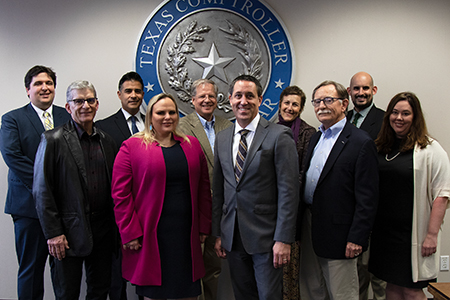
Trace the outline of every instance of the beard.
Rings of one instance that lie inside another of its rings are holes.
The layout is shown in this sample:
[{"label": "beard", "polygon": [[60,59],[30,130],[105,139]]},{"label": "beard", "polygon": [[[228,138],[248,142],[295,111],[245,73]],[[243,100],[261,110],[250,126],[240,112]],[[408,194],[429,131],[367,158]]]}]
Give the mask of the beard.
[{"label": "beard", "polygon": [[359,111],[360,111],[368,107],[372,104],[373,100],[373,97],[371,96],[367,96],[363,95],[365,96],[357,96],[354,98],[360,98],[362,97],[366,99],[366,102],[363,104],[361,104],[356,101],[352,98],[352,102],[353,102],[355,108]]}]

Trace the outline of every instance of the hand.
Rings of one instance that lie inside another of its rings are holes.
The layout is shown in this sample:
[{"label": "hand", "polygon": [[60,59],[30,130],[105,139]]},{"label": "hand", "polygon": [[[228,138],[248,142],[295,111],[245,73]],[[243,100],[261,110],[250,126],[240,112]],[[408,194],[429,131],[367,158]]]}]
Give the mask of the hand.
[{"label": "hand", "polygon": [[349,242],[348,241],[346,248],[346,258],[354,258],[358,256],[362,253],[362,246]]},{"label": "hand", "polygon": [[214,248],[216,253],[219,258],[221,258],[225,259],[226,257],[226,253],[224,249],[221,245],[221,239],[219,236],[216,240]]},{"label": "hand", "polygon": [[280,242],[275,242],[274,246],[273,247],[273,262],[274,268],[278,268],[283,266],[284,264],[288,264],[290,261],[291,245]]},{"label": "hand", "polygon": [[427,257],[430,256],[436,252],[437,248],[437,236],[433,236],[429,234],[428,233],[422,245],[421,254],[423,257]]},{"label": "hand", "polygon": [[65,249],[69,249],[68,242],[64,234],[59,236],[55,237],[47,240],[48,247],[50,255],[51,255],[61,261],[65,256]]},{"label": "hand", "polygon": [[123,249],[126,250],[139,250],[142,246],[137,238],[123,245]]},{"label": "hand", "polygon": [[208,235],[200,233],[200,241],[202,244],[206,242],[205,241],[208,236]]}]

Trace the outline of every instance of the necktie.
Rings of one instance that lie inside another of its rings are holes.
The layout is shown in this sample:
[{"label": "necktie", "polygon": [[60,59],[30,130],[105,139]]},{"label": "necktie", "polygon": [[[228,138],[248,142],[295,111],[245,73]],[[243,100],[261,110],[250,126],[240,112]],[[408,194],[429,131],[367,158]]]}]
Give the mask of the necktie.
[{"label": "necktie", "polygon": [[354,126],[357,126],[358,119],[361,117],[361,114],[357,112],[354,117],[352,123]]},{"label": "necktie", "polygon": [[130,119],[131,119],[132,127],[132,134],[134,134],[138,132],[139,132],[139,131],[136,124],[136,118],[135,116],[131,116]]},{"label": "necktie", "polygon": [[43,114],[44,120],[44,126],[45,130],[50,130],[54,128],[54,126],[50,116],[49,112],[45,111]]},{"label": "necktie", "polygon": [[248,134],[249,130],[243,129],[238,132],[241,134],[241,138],[239,143],[238,152],[236,157],[235,174],[236,182],[239,182],[244,164],[247,153],[247,146],[246,135]]}]

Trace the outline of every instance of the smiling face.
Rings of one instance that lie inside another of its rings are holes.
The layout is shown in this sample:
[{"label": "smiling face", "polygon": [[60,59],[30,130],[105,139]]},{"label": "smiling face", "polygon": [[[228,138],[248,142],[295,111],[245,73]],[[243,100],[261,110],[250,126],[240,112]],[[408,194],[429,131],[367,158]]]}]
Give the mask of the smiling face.
[{"label": "smiling face", "polygon": [[144,96],[143,88],[140,82],[133,80],[123,82],[120,90],[116,93],[121,101],[122,107],[123,109],[132,115],[134,115],[138,112]]},{"label": "smiling face", "polygon": [[[315,113],[317,118],[323,125],[325,130],[332,126],[344,118],[345,118],[345,112],[348,105],[348,99],[342,100],[335,100],[332,104],[326,105],[322,100],[318,106],[314,108]],[[326,85],[321,87],[316,91],[314,95],[314,99],[323,99],[327,97],[339,98],[338,93],[334,85]]]},{"label": "smiling face", "polygon": [[372,77],[368,74],[364,72],[361,72],[354,75],[351,80],[350,85],[347,89],[348,92],[351,97],[353,103],[356,111],[358,112],[368,107],[372,104],[373,100],[373,95],[377,94],[377,87],[373,85],[373,81]]},{"label": "smiling face", "polygon": [[389,117],[390,125],[395,132],[397,137],[402,139],[406,137],[410,131],[414,117],[413,111],[411,106],[406,99],[398,102],[394,107],[392,112]]},{"label": "smiling face", "polygon": [[178,124],[179,116],[177,113],[175,104],[172,99],[168,98],[163,98],[154,104],[152,109],[151,124],[154,131],[157,139],[166,137],[174,132]]},{"label": "smiling face", "polygon": [[29,88],[26,88],[27,94],[30,99],[31,103],[40,109],[45,110],[50,107],[53,102],[55,94],[55,86],[52,78],[46,73],[42,72],[32,78]]},{"label": "smiling face", "polygon": [[[69,114],[71,114],[72,119],[78,124],[87,132],[89,133],[92,127],[94,118],[98,109],[99,105],[98,99],[93,105],[89,104],[85,100],[82,105],[77,105],[72,101],[68,101],[65,106]],[[76,99],[80,99],[87,100],[85,99],[95,98],[94,92],[89,89],[75,89],[71,91],[71,100]]]},{"label": "smiling face", "polygon": [[301,106],[301,100],[300,96],[296,95],[287,95],[285,96],[284,96],[281,102],[280,110],[280,114],[284,121],[289,122],[291,122],[295,120],[300,114],[303,108]]},{"label": "smiling face", "polygon": [[229,96],[230,104],[232,105],[232,109],[236,118],[236,120],[241,127],[244,128],[254,119],[259,112],[259,107],[262,102],[262,96],[258,97],[257,88],[255,82],[241,80],[236,82],[233,89],[233,94]]},{"label": "smiling face", "polygon": [[196,95],[192,97],[192,103],[195,107],[195,111],[203,118],[208,121],[212,120],[214,110],[217,106],[217,98],[214,90],[214,86],[208,83],[204,83],[199,85],[196,89]]}]

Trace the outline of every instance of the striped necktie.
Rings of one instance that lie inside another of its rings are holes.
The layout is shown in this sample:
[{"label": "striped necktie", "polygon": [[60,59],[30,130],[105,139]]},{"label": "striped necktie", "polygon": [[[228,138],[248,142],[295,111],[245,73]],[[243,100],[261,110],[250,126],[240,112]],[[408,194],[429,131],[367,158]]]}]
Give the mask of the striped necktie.
[{"label": "striped necktie", "polygon": [[352,123],[354,126],[357,126],[358,122],[358,120],[361,116],[362,115],[358,112],[357,112],[354,117]]},{"label": "striped necktie", "polygon": [[238,132],[241,134],[241,138],[239,143],[238,152],[236,157],[235,174],[236,182],[239,182],[247,153],[247,143],[246,136],[249,132],[249,130],[243,129]]},{"label": "striped necktie", "polygon": [[49,113],[50,112],[45,111],[43,114],[44,120],[44,126],[45,130],[50,130],[54,128],[53,121],[52,123],[51,117]]}]

